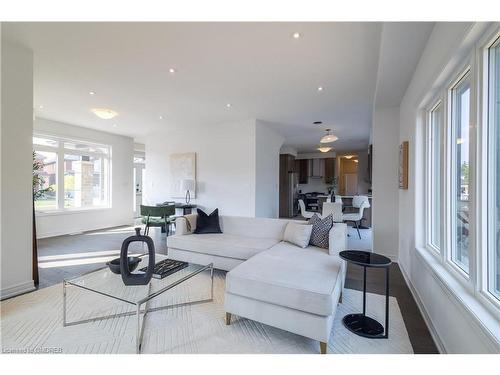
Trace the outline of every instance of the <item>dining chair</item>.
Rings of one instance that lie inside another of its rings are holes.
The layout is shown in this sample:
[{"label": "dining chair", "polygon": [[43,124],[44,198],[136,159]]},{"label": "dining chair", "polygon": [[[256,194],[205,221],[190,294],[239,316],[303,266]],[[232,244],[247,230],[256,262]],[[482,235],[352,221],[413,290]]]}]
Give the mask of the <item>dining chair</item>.
[{"label": "dining chair", "polygon": [[363,212],[365,208],[369,208],[370,206],[369,200],[367,196],[362,196],[358,195],[353,197],[352,203],[352,207],[356,208],[358,210],[357,212],[347,213],[343,214],[343,222],[352,222],[354,223],[358,233],[359,239],[361,239],[360,231],[359,230],[359,226],[363,217]]},{"label": "dining chair", "polygon": [[142,218],[141,220],[144,225],[145,223],[145,230],[144,234],[148,236],[150,227],[159,227],[165,229],[166,234],[168,237],[170,230],[170,225],[174,223],[174,219],[170,217],[175,215],[175,205],[170,204],[168,205],[151,206],[141,205],[140,207],[140,211]]},{"label": "dining chair", "polygon": [[301,213],[302,216],[307,219],[311,218],[314,216],[315,212],[310,211],[306,211],[306,209],[304,201],[301,199],[298,200]]},{"label": "dining chair", "polygon": [[333,217],[333,221],[337,223],[342,223],[343,221],[342,204],[338,202],[326,202],[324,203],[323,204],[322,213],[322,217],[324,218],[331,214]]}]

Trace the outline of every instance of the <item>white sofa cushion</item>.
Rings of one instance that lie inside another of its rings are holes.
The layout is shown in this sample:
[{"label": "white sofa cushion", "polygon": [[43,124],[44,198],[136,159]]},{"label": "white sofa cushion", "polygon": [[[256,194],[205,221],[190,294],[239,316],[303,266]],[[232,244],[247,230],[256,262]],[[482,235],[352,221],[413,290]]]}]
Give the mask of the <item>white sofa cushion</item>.
[{"label": "white sofa cushion", "polygon": [[270,248],[281,241],[277,239],[271,238],[245,237],[223,233],[221,234],[190,234],[169,236],[167,239],[167,247],[174,248],[194,252],[237,259],[245,260],[261,252]]},{"label": "white sofa cushion", "polygon": [[223,233],[227,234],[263,238],[274,238],[279,239],[279,241],[283,240],[284,232],[289,220],[266,218],[239,217],[237,216],[220,216],[220,224]]},{"label": "white sofa cushion", "polygon": [[334,313],[336,305],[333,295],[337,283],[342,283],[343,261],[337,256],[330,256],[327,250],[311,246],[305,249],[301,249],[285,242],[281,242],[270,249],[255,256],[231,270],[226,277],[226,291],[234,294],[315,314],[326,316]]},{"label": "white sofa cushion", "polygon": [[306,248],[309,244],[313,227],[312,225],[298,224],[299,223],[289,222],[286,227],[283,240],[289,243],[293,244],[302,248]]}]

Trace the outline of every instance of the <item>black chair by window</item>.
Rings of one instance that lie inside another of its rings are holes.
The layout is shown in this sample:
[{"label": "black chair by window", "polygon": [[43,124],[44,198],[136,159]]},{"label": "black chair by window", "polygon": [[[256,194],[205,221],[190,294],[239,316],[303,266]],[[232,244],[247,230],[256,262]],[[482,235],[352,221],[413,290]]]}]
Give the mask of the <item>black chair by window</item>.
[{"label": "black chair by window", "polygon": [[149,206],[141,205],[140,208],[142,219],[142,223],[145,224],[145,235],[149,235],[149,227],[159,227],[165,230],[167,237],[170,232],[170,226],[174,223],[175,219],[170,217],[175,215],[175,205],[169,204],[170,205],[153,206]]}]

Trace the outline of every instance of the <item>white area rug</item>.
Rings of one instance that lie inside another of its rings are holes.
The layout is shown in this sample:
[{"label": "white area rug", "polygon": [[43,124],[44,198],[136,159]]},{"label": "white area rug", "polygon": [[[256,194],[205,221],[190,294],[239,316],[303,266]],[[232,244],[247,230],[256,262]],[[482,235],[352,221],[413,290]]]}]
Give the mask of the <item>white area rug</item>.
[{"label": "white area rug", "polygon": [[[214,302],[172,308],[151,313],[147,315],[142,353],[319,353],[319,345],[316,341],[246,319],[234,317],[231,326],[226,326],[224,320],[225,312],[223,307],[225,272],[215,272],[214,287]],[[62,327],[62,285],[56,285],[41,290],[1,302],[1,345],[3,350],[46,348],[61,348],[63,353],[135,353],[136,317],[123,317],[66,327]],[[366,339],[349,332],[340,321],[345,314],[362,311],[362,292],[345,289],[343,303],[339,305],[328,347],[328,353],[414,353],[396,299],[390,297],[390,324],[389,339]],[[71,286],[68,290],[68,320],[72,321],[131,310],[130,306]],[[209,274],[200,274],[161,296],[152,306],[183,302],[189,299],[201,299],[209,295]],[[367,294],[367,314],[384,323],[385,296]]]}]

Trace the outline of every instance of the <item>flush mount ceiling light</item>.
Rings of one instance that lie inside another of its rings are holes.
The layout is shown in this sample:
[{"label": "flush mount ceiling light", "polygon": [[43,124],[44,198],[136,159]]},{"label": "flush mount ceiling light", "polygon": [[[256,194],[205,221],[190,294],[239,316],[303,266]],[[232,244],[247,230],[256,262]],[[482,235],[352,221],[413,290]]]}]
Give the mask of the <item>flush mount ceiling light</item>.
[{"label": "flush mount ceiling light", "polygon": [[110,109],[102,108],[94,108],[90,110],[97,116],[102,119],[111,119],[117,116],[119,114],[118,113]]},{"label": "flush mount ceiling light", "polygon": [[353,155],[345,155],[344,157],[347,159],[349,159],[353,158]]},{"label": "flush mount ceiling light", "polygon": [[169,73],[173,74],[176,73],[176,69],[174,68],[169,68]]},{"label": "flush mount ceiling light", "polygon": [[294,39],[299,39],[301,36],[302,35],[298,32],[294,32],[292,35]]},{"label": "flush mount ceiling light", "polygon": [[329,152],[329,151],[333,148],[328,146],[322,145],[321,144],[317,147],[317,151],[318,150],[323,153]]},{"label": "flush mount ceiling light", "polygon": [[90,95],[95,95],[95,92],[94,91],[90,91],[89,94]]},{"label": "flush mount ceiling light", "polygon": [[163,118],[162,114],[161,116],[160,114],[159,119],[162,120]]},{"label": "flush mount ceiling light", "polygon": [[322,90],[323,92],[323,87],[321,86],[320,86],[316,89],[321,92]]},{"label": "flush mount ceiling light", "polygon": [[326,129],[327,134],[321,138],[320,143],[331,143],[339,139],[338,138],[338,137],[333,134],[330,133],[331,129]]},{"label": "flush mount ceiling light", "polygon": [[44,108],[43,105],[39,105],[38,107],[39,109],[43,109]]},{"label": "flush mount ceiling light", "polygon": [[229,103],[227,103],[226,106],[227,108],[231,108],[231,104]]},{"label": "flush mount ceiling light", "polygon": [[117,124],[113,124],[112,127],[115,128],[117,127]]}]

